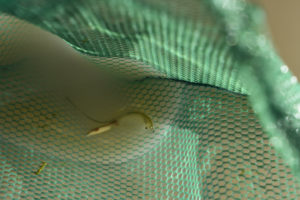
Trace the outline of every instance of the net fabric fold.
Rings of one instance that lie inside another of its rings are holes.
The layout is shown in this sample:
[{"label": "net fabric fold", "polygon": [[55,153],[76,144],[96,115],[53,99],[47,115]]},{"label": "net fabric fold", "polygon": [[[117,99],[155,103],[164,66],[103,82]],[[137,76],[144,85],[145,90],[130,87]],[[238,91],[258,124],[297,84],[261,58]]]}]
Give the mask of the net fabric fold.
[{"label": "net fabric fold", "polygon": [[[299,178],[299,86],[297,82],[277,55],[265,34],[263,12],[257,7],[244,1],[229,0],[225,1],[216,0],[160,1],[122,1],[118,0],[102,1],[46,1],[6,1],[0,2],[1,17],[0,76],[1,183],[1,195],[5,198],[38,198],[145,199],[296,199],[300,197]],[[126,107],[148,113],[156,127],[154,133],[140,137],[116,140],[113,145],[86,141],[82,134],[90,126],[90,122],[62,98],[47,90],[36,86],[34,74],[27,73],[26,54],[22,57],[20,51],[27,48],[30,43],[26,38],[32,34],[28,22],[38,26],[60,37],[85,59],[97,66],[124,77],[126,81]],[[49,163],[38,177],[32,171],[38,169],[41,159]]]}]

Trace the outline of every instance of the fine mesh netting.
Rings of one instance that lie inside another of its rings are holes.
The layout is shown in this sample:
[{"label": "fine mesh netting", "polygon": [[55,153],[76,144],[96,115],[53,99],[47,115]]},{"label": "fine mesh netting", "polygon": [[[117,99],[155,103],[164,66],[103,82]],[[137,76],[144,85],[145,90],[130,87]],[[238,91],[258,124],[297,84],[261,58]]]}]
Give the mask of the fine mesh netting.
[{"label": "fine mesh netting", "polygon": [[[0,198],[5,199],[300,199],[299,170],[299,147],[300,89],[298,83],[275,53],[265,34],[262,11],[253,4],[235,0],[189,0],[183,1],[171,0],[111,0],[107,1],[53,0],[0,0],[0,92]],[[86,133],[110,120],[109,131],[90,137]],[[151,128],[144,128],[144,123],[151,123]],[[119,119],[130,115],[133,120]],[[41,30],[38,25],[49,32]]]}]

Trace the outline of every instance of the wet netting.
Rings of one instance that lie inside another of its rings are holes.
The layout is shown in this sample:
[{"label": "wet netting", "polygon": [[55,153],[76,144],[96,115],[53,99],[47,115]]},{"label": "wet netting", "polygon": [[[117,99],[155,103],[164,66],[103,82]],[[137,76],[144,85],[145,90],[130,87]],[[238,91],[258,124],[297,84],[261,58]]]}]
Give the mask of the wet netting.
[{"label": "wet netting", "polygon": [[264,13],[257,5],[241,0],[87,0],[0,0],[0,186],[0,199],[232,199],[300,199],[300,120],[300,88],[296,79],[275,52],[265,28]]}]

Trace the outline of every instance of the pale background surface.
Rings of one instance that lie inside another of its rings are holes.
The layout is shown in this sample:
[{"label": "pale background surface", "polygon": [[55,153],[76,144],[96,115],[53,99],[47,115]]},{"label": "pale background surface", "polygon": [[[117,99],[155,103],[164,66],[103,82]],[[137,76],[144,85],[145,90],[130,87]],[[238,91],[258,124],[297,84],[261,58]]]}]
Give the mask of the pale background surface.
[{"label": "pale background surface", "polygon": [[272,37],[278,52],[282,58],[289,67],[294,74],[300,81],[300,0],[254,0],[265,8],[269,25],[271,31]]}]

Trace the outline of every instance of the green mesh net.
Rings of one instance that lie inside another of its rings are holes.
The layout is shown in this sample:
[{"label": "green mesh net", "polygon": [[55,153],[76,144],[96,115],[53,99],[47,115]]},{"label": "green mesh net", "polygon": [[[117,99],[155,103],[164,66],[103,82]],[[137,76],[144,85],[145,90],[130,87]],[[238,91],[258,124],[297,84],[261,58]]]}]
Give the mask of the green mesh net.
[{"label": "green mesh net", "polygon": [[[300,154],[300,86],[277,55],[268,39],[264,21],[264,14],[259,7],[241,0],[109,0],[105,1],[89,0],[0,0],[0,149],[0,198],[5,199],[300,199]],[[104,121],[111,121],[103,133],[88,137],[87,132],[102,125]],[[127,124],[121,125],[129,113],[136,113]],[[144,130],[142,116],[151,124],[151,128]]]}]

